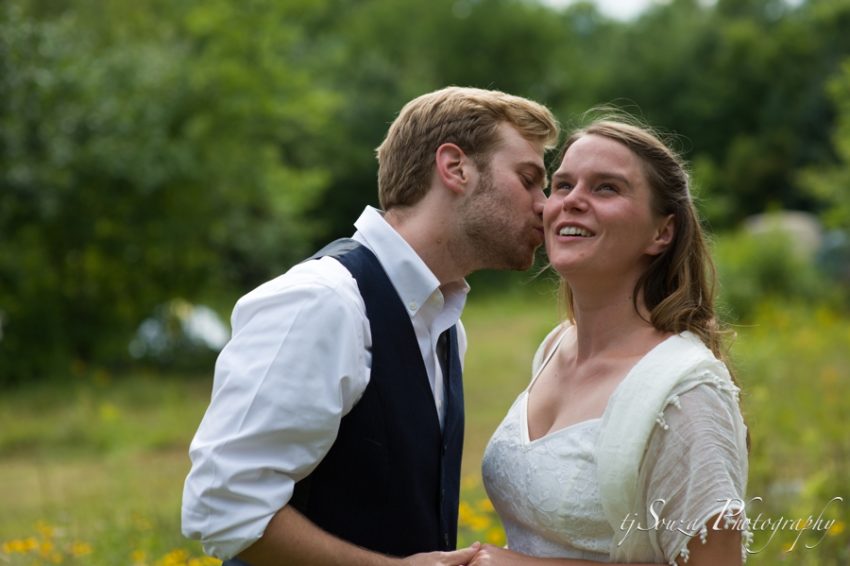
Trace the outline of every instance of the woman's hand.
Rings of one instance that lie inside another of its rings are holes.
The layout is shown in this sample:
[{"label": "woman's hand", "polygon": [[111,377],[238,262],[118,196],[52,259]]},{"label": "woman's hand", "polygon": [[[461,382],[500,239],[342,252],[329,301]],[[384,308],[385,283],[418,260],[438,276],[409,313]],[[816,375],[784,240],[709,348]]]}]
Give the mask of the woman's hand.
[{"label": "woman's hand", "polygon": [[536,562],[534,558],[500,547],[495,546],[488,544],[484,544],[477,553],[469,564],[469,566],[515,566],[532,564]]}]

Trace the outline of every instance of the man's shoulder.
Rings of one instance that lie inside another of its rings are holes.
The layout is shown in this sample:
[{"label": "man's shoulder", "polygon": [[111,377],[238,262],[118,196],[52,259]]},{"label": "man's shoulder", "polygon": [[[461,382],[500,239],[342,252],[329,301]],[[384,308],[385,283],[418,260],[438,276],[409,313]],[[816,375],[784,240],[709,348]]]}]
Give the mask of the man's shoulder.
[{"label": "man's shoulder", "polygon": [[321,258],[304,261],[293,266],[284,273],[263,283],[244,295],[237,301],[237,305],[251,302],[273,300],[293,295],[302,296],[315,296],[330,300],[361,301],[356,282],[350,272],[338,261],[334,257],[327,256]]},{"label": "man's shoulder", "polygon": [[358,249],[364,247],[362,243],[353,238],[340,238],[329,243],[322,248],[305,261],[307,261],[329,256],[337,258],[348,253]]}]

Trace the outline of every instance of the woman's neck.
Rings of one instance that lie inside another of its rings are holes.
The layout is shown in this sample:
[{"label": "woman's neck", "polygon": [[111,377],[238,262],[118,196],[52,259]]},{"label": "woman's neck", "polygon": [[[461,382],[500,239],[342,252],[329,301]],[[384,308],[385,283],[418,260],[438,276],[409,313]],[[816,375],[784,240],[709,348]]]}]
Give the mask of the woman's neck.
[{"label": "woman's neck", "polygon": [[636,310],[633,296],[634,284],[629,282],[618,282],[605,288],[598,285],[585,289],[572,287],[572,312],[575,323],[576,337],[576,361],[579,363],[602,354],[618,356],[642,355],[650,347],[655,345],[663,335],[648,322],[650,314],[639,297]]}]

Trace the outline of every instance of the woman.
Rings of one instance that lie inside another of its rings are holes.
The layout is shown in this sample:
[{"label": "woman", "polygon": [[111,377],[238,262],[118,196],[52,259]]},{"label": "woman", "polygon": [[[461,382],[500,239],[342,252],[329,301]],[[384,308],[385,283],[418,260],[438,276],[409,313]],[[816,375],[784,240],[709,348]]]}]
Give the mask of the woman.
[{"label": "woman", "polygon": [[620,118],[599,120],[569,136],[542,218],[550,264],[560,274],[569,317],[546,337],[535,356],[532,381],[515,402],[488,445],[483,460],[484,485],[505,526],[509,550],[485,545],[470,564],[585,564],[589,562],[684,564],[691,566],[741,564],[747,542],[743,505],[747,471],[746,429],[738,406],[737,390],[723,361],[722,341],[713,306],[714,272],[689,190],[687,173],[680,158],[648,130]]}]

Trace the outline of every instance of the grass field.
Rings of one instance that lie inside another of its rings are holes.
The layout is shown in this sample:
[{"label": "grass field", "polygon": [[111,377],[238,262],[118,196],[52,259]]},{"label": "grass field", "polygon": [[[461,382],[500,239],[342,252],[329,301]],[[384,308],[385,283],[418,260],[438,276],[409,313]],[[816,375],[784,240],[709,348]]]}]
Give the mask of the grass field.
[{"label": "grass field", "polygon": [[209,388],[208,380],[166,379],[161,376],[135,373],[118,378],[101,373],[57,386],[23,391],[2,399],[0,413],[0,499],[3,509],[0,518],[0,563],[21,564],[186,564],[191,556],[201,556],[199,548],[183,540],[179,533],[179,504],[182,486],[180,478],[187,472],[186,445],[204,410]]},{"label": "grass field", "polygon": [[[63,564],[157,566],[217,564],[204,558],[198,545],[185,540],[179,535],[179,513],[182,482],[188,469],[187,446],[206,406],[211,376],[178,377],[135,371],[115,375],[80,368],[64,380],[5,393],[0,398],[0,565]],[[752,436],[750,494],[766,498],[759,511],[775,517],[802,518],[818,513],[833,496],[845,498],[828,508],[824,518],[835,520],[827,531],[798,531],[788,526],[775,532],[757,532],[751,564],[841,565],[850,563],[847,526],[850,496],[850,320],[824,310],[766,304],[753,325],[740,328],[734,352]],[[529,289],[517,295],[472,299],[464,317],[470,341],[465,373],[467,417],[460,543],[483,540],[501,544],[505,538],[480,484],[480,458],[489,436],[528,379],[530,361],[538,342],[559,319],[551,292]]]}]

